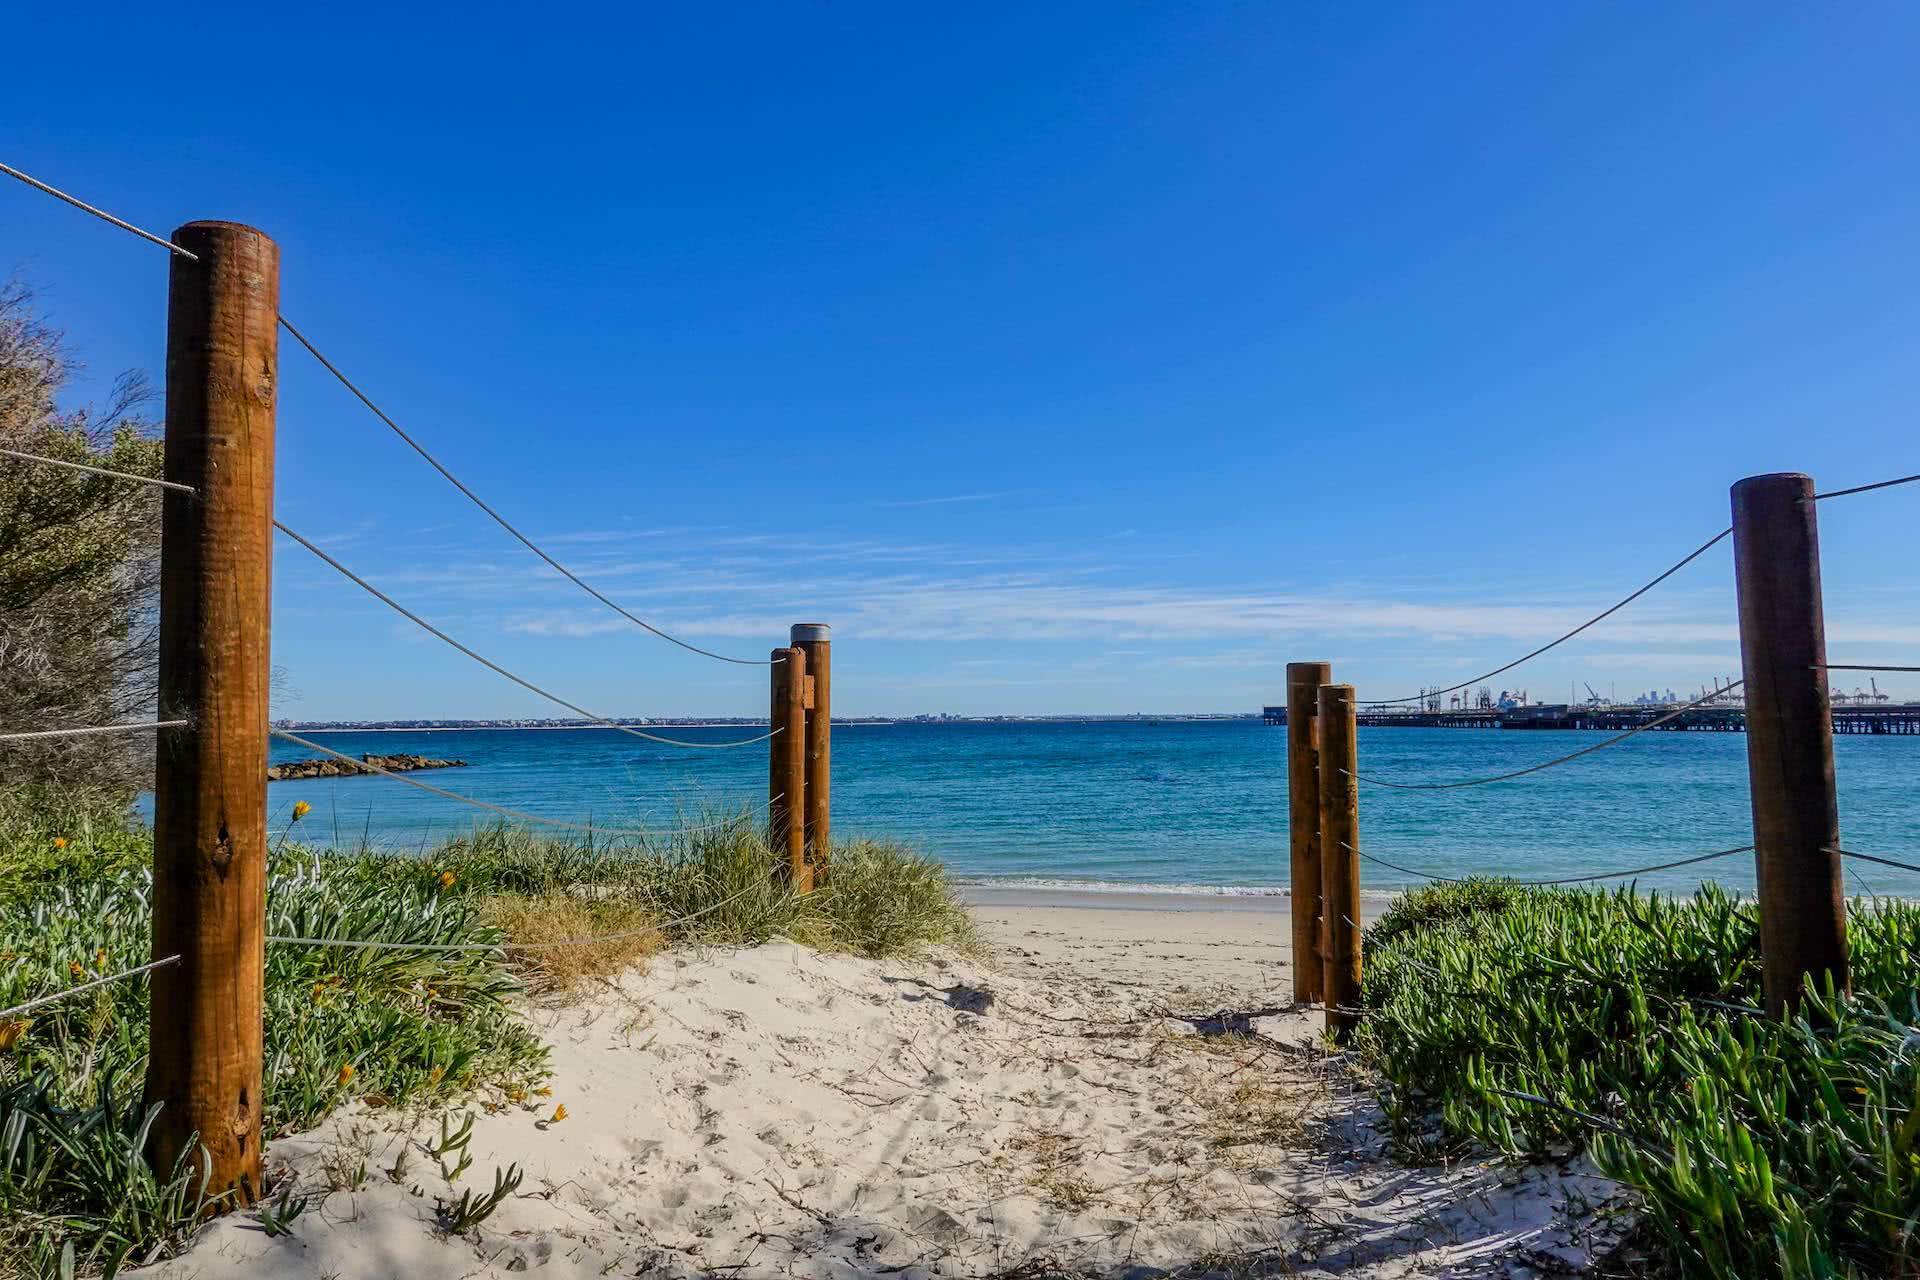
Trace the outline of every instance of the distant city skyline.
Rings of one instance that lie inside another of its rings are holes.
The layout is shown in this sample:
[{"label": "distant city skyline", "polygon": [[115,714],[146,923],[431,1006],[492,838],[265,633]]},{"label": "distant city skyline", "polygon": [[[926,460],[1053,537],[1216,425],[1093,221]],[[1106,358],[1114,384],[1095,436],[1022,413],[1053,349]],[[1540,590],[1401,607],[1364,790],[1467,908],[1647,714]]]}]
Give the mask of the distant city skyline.
[{"label": "distant city skyline", "polygon": [[[9,18],[22,48],[84,48],[86,93],[59,57],[22,59],[9,76],[7,161],[162,233],[200,216],[251,221],[281,243],[283,310],[380,403],[511,519],[623,607],[703,647],[760,660],[801,620],[833,624],[839,714],[1251,713],[1283,698],[1286,661],[1323,658],[1368,698],[1457,683],[1540,645],[1647,581],[1728,523],[1727,486],[1758,471],[1807,470],[1830,488],[1920,469],[1912,416],[1920,398],[1920,174],[1909,161],[1920,96],[1910,70],[1920,8],[1873,4],[1838,10],[1228,6],[1120,8],[1071,4],[961,13],[867,4],[734,15],[609,9],[593,28],[447,22],[428,11],[383,13],[384,40],[280,11],[200,15],[195,57],[223,69],[219,98],[152,51],[179,37],[166,13],[38,10]],[[280,352],[278,516],[464,642],[602,715],[763,716],[767,675],[670,647],[577,591],[470,506],[289,340]],[[544,717],[555,709],[425,636],[284,540],[275,559],[276,716],[311,720]],[[166,253],[11,181],[0,184],[0,258],[82,359],[71,402],[102,401],[121,370],[163,374]],[[1604,624],[1495,682],[1555,701],[1570,687],[1690,690],[1740,671],[1729,548],[1722,544]],[[1920,665],[1920,611],[1908,559],[1920,491],[1905,488],[1821,505],[1832,660]],[[1920,679],[1891,676],[1881,689],[1920,698]]]}]

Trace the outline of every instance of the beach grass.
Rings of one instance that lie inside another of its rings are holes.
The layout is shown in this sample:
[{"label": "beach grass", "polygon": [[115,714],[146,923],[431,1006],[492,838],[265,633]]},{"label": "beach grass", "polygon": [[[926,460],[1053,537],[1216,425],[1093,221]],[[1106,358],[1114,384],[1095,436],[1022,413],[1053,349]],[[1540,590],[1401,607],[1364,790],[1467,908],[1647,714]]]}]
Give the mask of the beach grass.
[{"label": "beach grass", "polygon": [[1856,988],[1850,998],[1814,994],[1792,1022],[1764,1017],[1756,906],[1709,885],[1690,899],[1480,882],[1430,887],[1404,896],[1368,937],[1360,1051],[1384,1083],[1386,1113],[1406,1155],[1433,1159],[1476,1147],[1539,1161],[1583,1154],[1635,1194],[1642,1238],[1672,1275],[1733,1280],[1913,1275],[1920,1244],[1920,993],[1920,906],[1896,901],[1854,903],[1849,930]]},{"label": "beach grass", "polygon": [[[752,821],[704,818],[685,834],[634,844],[544,839],[510,827],[483,828],[431,850],[316,851],[299,843],[297,821],[270,855],[267,932],[278,937],[476,948],[452,953],[273,943],[266,954],[266,1137],[307,1129],[348,1100],[379,1107],[441,1106],[462,1099],[493,1107],[536,1105],[548,1055],[515,1003],[528,990],[559,994],[591,978],[624,970],[669,944],[750,944],[776,938],[867,955],[906,954],[932,945],[973,946],[972,924],[937,864],[892,843],[852,842],[833,850],[829,888],[801,897],[775,877],[779,861]],[[129,979],[0,1023],[0,1277],[106,1273],[176,1251],[208,1204],[195,1162],[156,1172],[141,1154],[151,1114],[140,1099],[147,1040],[146,979]],[[0,800],[0,1009],[149,960],[150,834],[109,809],[83,800],[13,796]]]}]

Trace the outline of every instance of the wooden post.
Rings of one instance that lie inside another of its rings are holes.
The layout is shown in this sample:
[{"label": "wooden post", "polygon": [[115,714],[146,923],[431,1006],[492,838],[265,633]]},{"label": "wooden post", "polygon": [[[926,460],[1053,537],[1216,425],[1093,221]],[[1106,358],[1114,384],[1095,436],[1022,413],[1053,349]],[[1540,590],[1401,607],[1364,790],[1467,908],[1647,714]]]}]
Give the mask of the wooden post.
[{"label": "wooden post", "polygon": [[1324,998],[1323,965],[1319,935],[1322,915],[1320,825],[1318,700],[1320,687],[1331,682],[1331,665],[1324,662],[1295,662],[1286,666],[1291,910],[1295,1002],[1315,1002]]},{"label": "wooden post", "polygon": [[1325,942],[1324,991],[1327,1029],[1345,1043],[1358,1020],[1361,972],[1358,805],[1356,711],[1353,685],[1329,684],[1318,689],[1320,841],[1322,857],[1323,937]]},{"label": "wooden post", "polygon": [[272,512],[277,374],[278,248],[254,228],[226,222],[193,222],[174,231],[173,241],[198,257],[171,257],[165,399],[164,475],[197,491],[164,495],[157,709],[161,719],[187,718],[189,726],[159,731],[156,751],[152,917],[153,956],[182,959],[151,974],[146,1102],[162,1104],[150,1134],[150,1156],[159,1177],[168,1177],[196,1134],[210,1166],[209,1193],[229,1196],[222,1209],[250,1203],[262,1193],[261,1146]]},{"label": "wooden post", "polygon": [[773,650],[771,727],[775,734],[770,740],[769,815],[771,844],[777,855],[786,855],[780,873],[802,894],[811,890],[805,853],[806,759],[805,713],[807,689],[806,655],[803,649],[790,648]]},{"label": "wooden post", "polygon": [[1829,975],[1839,990],[1849,987],[1845,897],[1838,846],[1840,841],[1813,481],[1802,473],[1751,476],[1732,486],[1733,537],[1744,681],[1751,804],[1757,871],[1765,995],[1768,1009],[1778,1015],[1794,1009],[1806,978],[1821,986]]},{"label": "wooden post", "polygon": [[831,650],[830,627],[823,623],[795,624],[791,629],[792,646],[804,652],[812,690],[805,719],[806,771],[806,800],[804,818],[804,833],[810,887],[817,888],[825,884],[830,856],[831,796]]}]

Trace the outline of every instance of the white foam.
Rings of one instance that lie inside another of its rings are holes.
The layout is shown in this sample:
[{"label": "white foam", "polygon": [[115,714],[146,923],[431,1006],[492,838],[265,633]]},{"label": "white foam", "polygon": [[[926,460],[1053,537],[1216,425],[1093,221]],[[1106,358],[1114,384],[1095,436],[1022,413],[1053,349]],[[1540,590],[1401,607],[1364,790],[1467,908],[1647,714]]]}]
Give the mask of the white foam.
[{"label": "white foam", "polygon": [[1136,894],[1171,894],[1230,897],[1270,897],[1291,896],[1287,886],[1247,886],[1188,883],[1136,882],[1008,875],[1004,876],[954,876],[953,882],[960,885],[993,888],[1066,891],[1091,893]]}]

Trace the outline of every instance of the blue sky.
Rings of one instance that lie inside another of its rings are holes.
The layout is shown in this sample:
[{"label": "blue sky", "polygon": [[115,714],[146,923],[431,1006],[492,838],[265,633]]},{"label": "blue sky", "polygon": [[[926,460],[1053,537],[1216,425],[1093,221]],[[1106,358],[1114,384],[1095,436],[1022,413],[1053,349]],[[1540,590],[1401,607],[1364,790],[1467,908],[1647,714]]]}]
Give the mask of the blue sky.
[{"label": "blue sky", "polygon": [[[1639,584],[1727,523],[1727,485],[1755,471],[1809,470],[1828,488],[1918,470],[1920,9],[1902,5],[1095,5],[945,8],[900,5],[354,9],[46,9],[11,16],[3,159],[163,232],[196,216],[254,222],[283,246],[282,310],[466,479],[615,599],[703,645],[763,658],[794,620],[835,623],[837,708],[856,713],[1245,710],[1279,698],[1287,659],[1328,658],[1369,697],[1458,680],[1539,643]],[[600,712],[751,715],[765,708],[764,673],[690,656],[634,629],[541,569],[288,343],[282,350],[278,513],[460,637]],[[295,695],[276,709],[301,718],[543,714],[543,704],[418,634],[290,545],[276,559],[275,654]],[[33,285],[88,367],[81,400],[124,368],[162,368],[166,255],[13,183],[0,190],[0,265]],[[1725,546],[1602,628],[1499,682],[1562,698],[1569,683],[1686,689],[1739,668]],[[1920,610],[1910,578],[1920,491],[1904,488],[1822,509],[1833,660],[1920,663]]]}]

